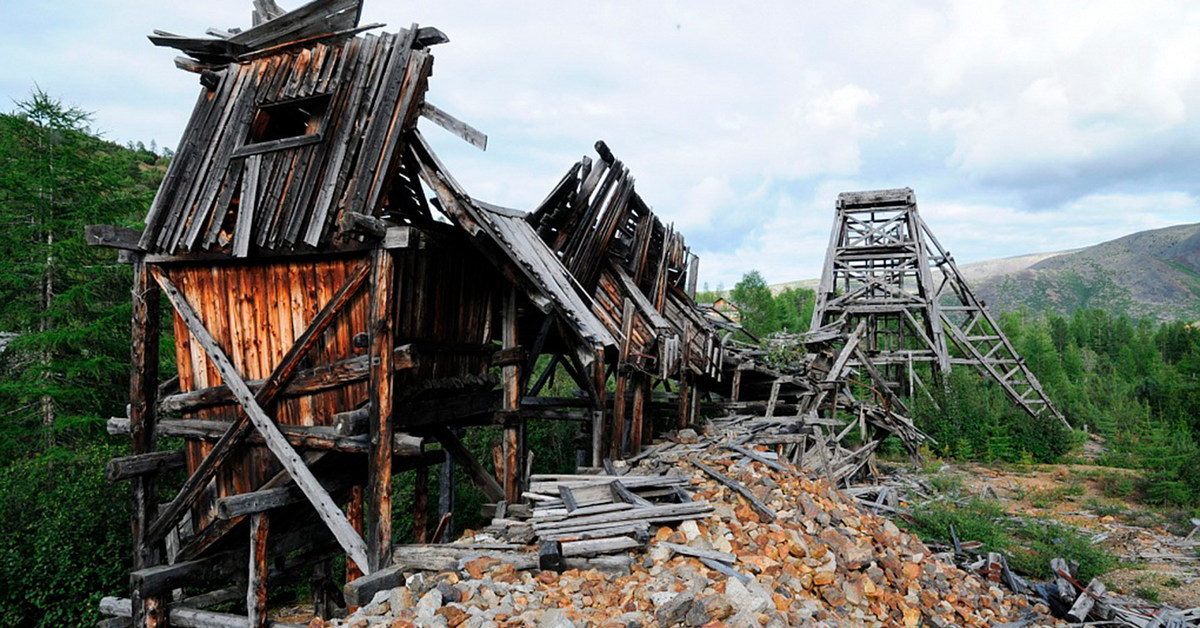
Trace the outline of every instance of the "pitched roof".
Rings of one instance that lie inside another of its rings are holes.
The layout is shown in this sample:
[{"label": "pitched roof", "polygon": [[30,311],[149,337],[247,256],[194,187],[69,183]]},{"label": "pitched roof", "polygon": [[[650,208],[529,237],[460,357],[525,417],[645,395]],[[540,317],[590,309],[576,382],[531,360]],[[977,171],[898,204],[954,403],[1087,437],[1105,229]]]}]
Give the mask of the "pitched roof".
[{"label": "pitched roof", "polygon": [[405,134],[416,124],[433,59],[423,47],[431,30],[414,27],[400,32],[299,44],[250,58],[231,61],[208,74],[210,87],[203,91],[148,216],[140,245],[147,251],[172,254],[201,251],[219,251],[245,257],[252,250],[287,250],[328,245],[337,234],[335,224],[343,209],[370,215],[380,215],[400,162]]}]

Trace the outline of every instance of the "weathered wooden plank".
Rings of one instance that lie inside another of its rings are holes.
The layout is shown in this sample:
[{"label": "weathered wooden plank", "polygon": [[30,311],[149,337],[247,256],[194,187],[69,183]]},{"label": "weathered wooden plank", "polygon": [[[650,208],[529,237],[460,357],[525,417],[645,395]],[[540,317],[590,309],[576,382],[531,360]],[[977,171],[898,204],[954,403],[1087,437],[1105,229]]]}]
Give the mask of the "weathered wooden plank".
[{"label": "weathered wooden plank", "polygon": [[[256,429],[261,433],[268,448],[313,504],[318,514],[350,557],[361,565],[366,565],[366,547],[361,538],[352,528],[341,511],[319,484],[310,471],[267,415],[232,364],[204,326],[203,322],[166,276],[156,272],[155,277],[177,312],[192,332],[220,373],[223,380],[232,391]],[[263,391],[271,391],[272,399],[281,383],[263,387]],[[363,572],[369,574],[369,566]]]},{"label": "weathered wooden plank", "polygon": [[90,246],[113,248],[134,251],[141,251],[140,240],[143,232],[123,227],[108,225],[86,225],[84,232],[86,243]]},{"label": "weathered wooden plank", "polygon": [[685,545],[662,541],[658,541],[656,545],[667,548],[678,554],[700,558],[705,558],[716,561],[729,564],[734,564],[737,560],[737,556],[732,553],[701,549]]},{"label": "weathered wooden plank", "polygon": [[602,554],[612,554],[631,550],[644,546],[640,542],[627,536],[614,536],[602,538],[560,542],[561,553],[562,557],[591,557]]},{"label": "weathered wooden plank", "polygon": [[769,507],[755,496],[744,484],[722,474],[712,467],[695,460],[689,460],[692,464],[727,487],[733,490],[747,500],[756,513],[767,522],[775,521],[777,514]]},{"label": "weathered wooden plank", "polygon": [[450,114],[428,102],[424,102],[421,108],[421,115],[446,130],[481,150],[486,150],[487,144],[487,136],[470,125],[458,119]]}]

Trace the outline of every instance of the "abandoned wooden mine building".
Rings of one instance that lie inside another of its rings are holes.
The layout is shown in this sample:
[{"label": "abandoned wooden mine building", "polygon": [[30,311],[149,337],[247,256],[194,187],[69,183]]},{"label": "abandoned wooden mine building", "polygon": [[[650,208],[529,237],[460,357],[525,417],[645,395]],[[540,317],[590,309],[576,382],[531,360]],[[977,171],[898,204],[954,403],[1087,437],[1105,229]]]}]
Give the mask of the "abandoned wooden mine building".
[{"label": "abandoned wooden mine building", "polygon": [[[255,0],[254,27],[191,38],[157,31],[151,41],[186,53],[175,64],[201,78],[201,94],[140,234],[115,227],[89,227],[89,242],[118,249],[134,269],[130,416],[109,421],[109,432],[131,436],[132,456],[110,461],[109,476],[132,484],[133,565],[129,601],[105,602],[115,625],[266,626],[266,586],[310,576],[318,612],[332,609],[330,558],[345,554],[349,578],[386,568],[392,560],[392,482],[398,472],[416,473],[415,542],[443,538],[452,513],[451,486],[443,485],[434,526],[426,494],[429,466],[460,464],[489,501],[516,503],[529,467],[523,432],[529,418],[575,419],[594,466],[639,450],[652,429],[651,405],[679,426],[691,424],[702,395],[748,389],[780,394],[779,374],[724,355],[727,336],[694,308],[696,262],[679,235],[659,221],[636,192],[629,171],[600,143],[598,160],[580,161],[531,215],[473,200],[442,165],[417,127],[422,116],[482,148],[487,138],[425,100],[435,46],[448,40],[439,30],[415,25],[391,34],[359,26],[359,0],[319,0],[285,13],[269,0]],[[462,430],[479,425],[504,426],[496,476],[471,456],[461,439]],[[160,381],[160,309],[164,298],[172,313],[176,377]],[[578,385],[578,398],[534,398],[560,365]],[[158,503],[160,475],[176,468],[186,473],[182,486],[165,504]],[[247,617],[209,612],[207,606],[245,598]],[[652,404],[656,382],[673,392]],[[181,449],[159,449],[165,439],[182,439]]]}]

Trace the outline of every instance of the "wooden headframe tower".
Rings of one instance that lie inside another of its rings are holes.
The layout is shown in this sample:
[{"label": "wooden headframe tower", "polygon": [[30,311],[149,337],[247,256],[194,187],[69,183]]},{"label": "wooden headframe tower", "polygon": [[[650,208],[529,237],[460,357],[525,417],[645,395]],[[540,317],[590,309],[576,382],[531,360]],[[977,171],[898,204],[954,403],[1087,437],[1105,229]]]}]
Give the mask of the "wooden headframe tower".
[{"label": "wooden headframe tower", "polygon": [[916,365],[927,364],[936,378],[946,375],[954,365],[970,365],[998,383],[1013,402],[1033,416],[1048,416],[1068,424],[981,301],[974,295],[952,258],[919,215],[913,190],[905,188],[839,194],[836,215],[817,293],[811,328],[815,329],[844,319],[851,328],[865,321],[865,353],[895,386],[910,391],[927,388]]}]

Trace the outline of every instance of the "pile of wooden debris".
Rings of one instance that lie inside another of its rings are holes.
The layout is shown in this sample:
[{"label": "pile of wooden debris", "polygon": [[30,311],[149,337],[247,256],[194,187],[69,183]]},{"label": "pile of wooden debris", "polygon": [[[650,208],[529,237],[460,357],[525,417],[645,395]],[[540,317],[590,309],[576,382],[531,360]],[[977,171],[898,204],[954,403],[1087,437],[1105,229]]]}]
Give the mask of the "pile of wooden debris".
[{"label": "pile of wooden debris", "polygon": [[[841,626],[989,626],[1024,618],[1052,624],[1048,609],[936,556],[925,544],[834,488],[824,476],[852,463],[847,460],[813,463],[811,478],[786,457],[762,444],[799,447],[801,460],[817,461],[816,442],[778,440],[785,434],[804,434],[804,419],[746,417],[726,421],[713,439],[685,431],[644,451],[638,459],[608,466],[606,475],[553,477],[536,475],[530,489],[531,507],[505,507],[487,529],[468,534],[452,545],[427,546],[419,559],[410,548],[396,554],[406,561],[393,569],[409,573],[405,586],[385,591],[371,584],[386,577],[372,574],[347,586],[348,601],[362,608],[332,626],[555,626]],[[838,449],[827,441],[826,457]]]}]

